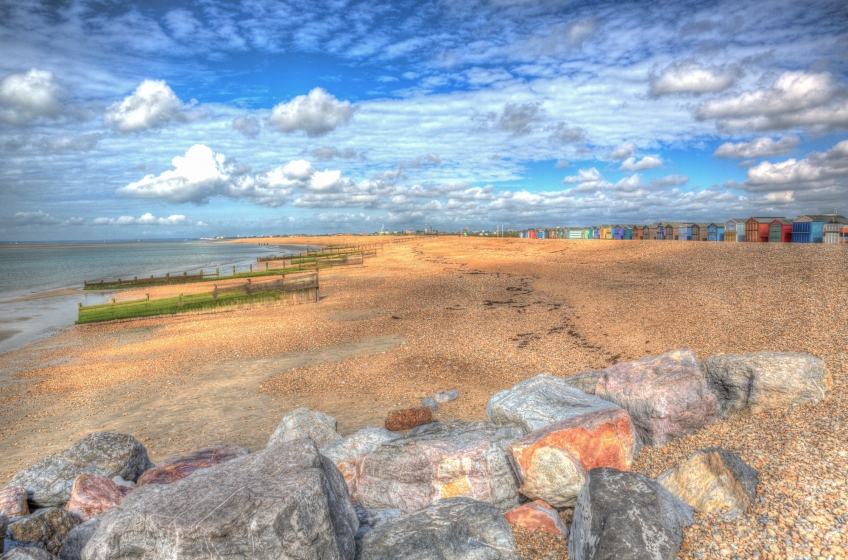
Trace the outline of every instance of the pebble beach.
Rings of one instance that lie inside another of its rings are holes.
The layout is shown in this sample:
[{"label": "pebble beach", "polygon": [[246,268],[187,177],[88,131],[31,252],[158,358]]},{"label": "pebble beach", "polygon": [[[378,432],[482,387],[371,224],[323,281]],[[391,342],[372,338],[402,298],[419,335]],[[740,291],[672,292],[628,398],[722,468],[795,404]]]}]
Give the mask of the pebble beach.
[{"label": "pebble beach", "polygon": [[[72,327],[46,340],[0,356],[0,483],[5,484],[18,470],[68,446],[90,432],[106,430],[132,434],[145,444],[153,461],[210,445],[231,444],[260,450],[283,415],[298,407],[311,407],[337,418],[342,436],[367,426],[381,426],[390,410],[415,406],[438,391],[459,390],[459,397],[433,413],[437,420],[486,420],[485,404],[494,393],[545,371],[561,377],[686,347],[702,359],[715,354],[759,351],[806,352],[823,359],[835,382],[831,396],[821,402],[740,419],[723,420],[659,448],[644,447],[632,469],[655,478],[701,448],[718,446],[734,452],[759,472],[758,499],[749,512],[719,517],[696,512],[694,525],[685,529],[680,558],[848,559],[848,436],[845,381],[848,358],[848,247],[824,245],[464,238],[454,236],[409,239],[377,238],[380,249],[362,265],[321,271],[318,304],[258,307],[205,315],[158,318]],[[568,558],[566,541],[547,535],[517,530],[518,547],[524,558]],[[163,297],[191,290],[186,286],[121,292],[116,298]],[[374,243],[376,238],[333,238],[333,243]],[[302,238],[297,243],[324,244],[328,238]],[[559,513],[569,523],[571,510]]]}]

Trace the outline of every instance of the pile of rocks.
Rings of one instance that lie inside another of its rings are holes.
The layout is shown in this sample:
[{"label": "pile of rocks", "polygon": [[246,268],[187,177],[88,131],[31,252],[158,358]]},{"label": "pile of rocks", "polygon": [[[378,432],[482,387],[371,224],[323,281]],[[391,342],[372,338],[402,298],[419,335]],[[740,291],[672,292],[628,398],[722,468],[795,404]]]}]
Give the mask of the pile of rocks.
[{"label": "pile of rocks", "polygon": [[[642,445],[660,446],[717,420],[823,399],[833,385],[823,362],[809,355],[758,353],[741,356],[716,356],[699,363],[691,351],[676,351],[566,378],[541,375],[492,396],[486,410],[489,421],[430,422],[402,435],[383,428],[366,428],[346,437],[339,436],[335,419],[315,410],[298,409],[285,416],[264,450],[252,453],[239,446],[210,447],[152,465],[142,444],[131,436],[105,432],[88,435],[67,450],[20,471],[0,494],[0,559],[100,559],[154,557],[272,557],[348,559],[518,558],[511,526],[567,537],[571,559],[674,559],[682,542],[682,528],[693,523],[693,512],[744,512],[757,498],[757,473],[737,456],[720,448],[702,449],[655,480],[628,470]],[[559,514],[565,508],[574,508],[570,529]]]}]

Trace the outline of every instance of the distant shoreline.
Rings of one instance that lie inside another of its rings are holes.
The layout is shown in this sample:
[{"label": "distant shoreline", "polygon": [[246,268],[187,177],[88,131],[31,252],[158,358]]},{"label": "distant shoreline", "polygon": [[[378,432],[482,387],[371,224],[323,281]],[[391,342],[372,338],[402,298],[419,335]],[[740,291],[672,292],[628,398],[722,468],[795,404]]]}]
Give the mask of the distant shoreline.
[{"label": "distant shoreline", "polygon": [[149,243],[193,243],[206,244],[221,243],[210,241],[193,240],[191,241],[152,241],[130,242],[91,243],[45,244],[28,244],[0,245],[0,249],[44,249],[67,248],[92,247],[107,247],[112,246],[137,245]]}]

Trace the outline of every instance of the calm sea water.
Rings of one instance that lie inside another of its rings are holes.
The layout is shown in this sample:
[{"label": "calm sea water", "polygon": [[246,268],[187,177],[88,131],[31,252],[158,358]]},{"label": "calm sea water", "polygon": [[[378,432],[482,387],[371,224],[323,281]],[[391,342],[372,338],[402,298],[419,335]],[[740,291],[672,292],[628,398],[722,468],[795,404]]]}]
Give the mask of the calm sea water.
[{"label": "calm sea water", "polygon": [[0,247],[0,353],[21,347],[50,335],[73,324],[77,316],[77,304],[90,305],[107,301],[111,294],[87,292],[32,299],[31,296],[48,295],[53,291],[68,288],[81,288],[86,281],[161,275],[167,272],[179,274],[196,272],[200,269],[213,274],[215,268],[221,268],[222,275],[231,272],[232,265],[242,268],[256,261],[257,257],[273,254],[292,254],[306,249],[304,245],[272,245],[189,242],[146,242],[79,246],[28,246]]}]

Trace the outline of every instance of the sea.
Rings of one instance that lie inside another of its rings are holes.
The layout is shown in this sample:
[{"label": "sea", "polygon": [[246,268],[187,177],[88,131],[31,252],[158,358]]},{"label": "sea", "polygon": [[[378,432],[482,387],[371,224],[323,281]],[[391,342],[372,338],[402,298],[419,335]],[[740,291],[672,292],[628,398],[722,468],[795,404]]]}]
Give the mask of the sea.
[{"label": "sea", "polygon": [[307,250],[305,245],[269,245],[258,239],[256,243],[228,243],[192,240],[170,241],[48,243],[30,244],[0,244],[0,353],[4,353],[46,338],[63,329],[72,327],[77,317],[78,302],[85,306],[108,302],[112,292],[82,291],[85,281],[124,279],[154,275],[196,273],[201,269],[210,274],[220,267],[222,275],[231,273],[233,265],[242,271],[262,256],[295,254]]}]

